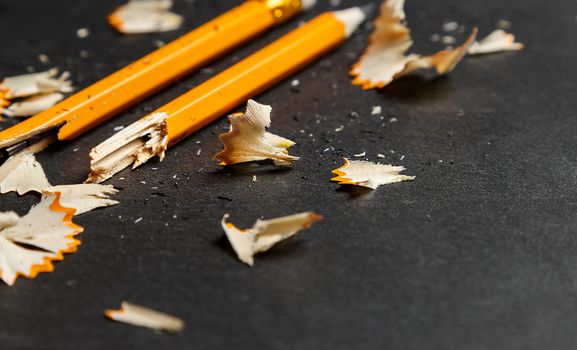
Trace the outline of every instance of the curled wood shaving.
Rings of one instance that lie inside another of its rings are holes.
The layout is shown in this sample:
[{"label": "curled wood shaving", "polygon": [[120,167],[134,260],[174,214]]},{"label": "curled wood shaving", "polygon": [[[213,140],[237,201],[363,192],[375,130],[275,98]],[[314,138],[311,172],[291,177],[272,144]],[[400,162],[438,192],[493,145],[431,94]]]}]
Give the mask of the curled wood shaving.
[{"label": "curled wood shaving", "polygon": [[271,133],[266,132],[266,128],[270,127],[271,121],[270,117],[272,109],[270,106],[260,104],[250,99],[247,104],[247,108],[244,114],[240,113],[229,116],[229,120],[231,124],[230,132],[219,135],[220,140],[224,146],[224,150],[215,155],[215,159],[219,160],[222,165],[227,165],[253,161],[257,161],[271,159],[278,165],[289,165],[300,158],[289,155],[287,150],[295,144],[293,141],[287,139]]},{"label": "curled wood shaving", "polygon": [[109,23],[117,32],[125,34],[133,34],[159,32],[169,31],[178,29],[181,25],[183,21],[183,17],[171,12],[172,4],[172,0],[131,0],[126,4],[121,6],[111,14],[108,18]]},{"label": "curled wood shaving", "polygon": [[61,193],[60,200],[63,206],[75,209],[75,215],[79,215],[97,208],[118,204],[117,201],[108,198],[119,191],[108,185],[99,185],[83,184],[52,186],[48,181],[40,163],[36,161],[35,156],[25,150],[10,157],[0,168],[0,193],[3,194],[8,192],[15,191],[21,195],[28,192],[51,193]]},{"label": "curled wood shaving", "polygon": [[140,306],[126,302],[122,302],[120,310],[105,310],[105,316],[112,320],[132,325],[137,326],[174,333],[179,332],[184,328],[184,322],[180,319],[173,316]]},{"label": "curled wood shaving", "polygon": [[74,213],[74,209],[62,207],[59,201],[60,193],[43,195],[41,202],[35,206],[24,217],[19,217],[16,213],[10,212],[0,213],[0,278],[9,285],[13,285],[19,275],[32,279],[42,272],[51,272],[54,268],[52,262],[62,260],[64,254],[74,252],[80,242],[73,237],[82,232],[82,228],[72,223],[71,219]]},{"label": "curled wood shaving", "polygon": [[479,42],[475,42],[469,47],[468,52],[469,55],[477,55],[500,52],[505,51],[515,51],[522,50],[525,46],[521,43],[515,42],[515,36],[501,29],[497,29],[485,38]]},{"label": "curled wood shaving", "polygon": [[253,256],[257,253],[266,251],[279,242],[289,238],[295,235],[300,231],[309,227],[314,223],[323,219],[323,217],[313,212],[302,213],[269,220],[257,220],[253,227],[247,230],[242,230],[227,222],[229,215],[224,215],[221,223],[228,239],[240,260],[245,263],[251,266],[254,264]]},{"label": "curled wood shaving", "polygon": [[358,62],[352,68],[350,74],[354,77],[353,84],[361,86],[365,89],[382,88],[389,84],[396,79],[419,69],[435,69],[439,75],[451,72],[467,52],[468,47],[475,41],[476,28],[463,45],[453,50],[444,50],[432,55],[426,56],[407,53],[413,43],[408,26],[404,23],[405,17],[404,8],[404,0],[385,0],[381,6],[381,14],[375,21],[375,28],[369,39],[369,44],[365,52]]},{"label": "curled wood shaving", "polygon": [[382,185],[414,180],[415,176],[400,175],[399,173],[405,170],[405,168],[401,166],[386,165],[364,161],[349,160],[345,158],[345,164],[342,166],[332,171],[332,172],[338,176],[331,179],[331,181],[339,182],[339,184],[360,186],[375,189]]},{"label": "curled wood shaving", "polygon": [[51,186],[46,177],[41,165],[36,160],[33,154],[20,154],[8,158],[5,163],[0,166],[0,193],[4,194],[9,192],[14,191],[21,195],[31,191],[40,192],[44,189]]},{"label": "curled wood shaving", "polygon": [[4,98],[9,100],[19,98],[27,97],[39,94],[57,92],[68,93],[73,91],[72,82],[69,80],[70,76],[70,72],[64,72],[58,77],[58,69],[54,68],[53,69],[43,72],[10,77],[5,78],[0,84],[0,90],[4,90]]},{"label": "curled wood shaving", "polygon": [[63,94],[56,92],[51,93],[45,93],[32,96],[11,104],[8,108],[4,110],[4,114],[10,117],[28,117],[39,113],[53,106],[64,98]]}]

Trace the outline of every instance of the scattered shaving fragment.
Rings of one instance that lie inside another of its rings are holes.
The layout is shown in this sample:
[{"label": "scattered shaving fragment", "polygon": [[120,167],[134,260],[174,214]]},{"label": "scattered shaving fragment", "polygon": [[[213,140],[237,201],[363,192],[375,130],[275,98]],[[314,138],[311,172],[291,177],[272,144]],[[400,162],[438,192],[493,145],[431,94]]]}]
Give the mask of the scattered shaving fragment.
[{"label": "scattered shaving fragment", "polygon": [[449,22],[443,23],[442,27],[443,31],[448,32],[454,31],[458,29],[459,24],[457,22],[453,21]]},{"label": "scattered shaving fragment", "polygon": [[371,111],[371,115],[378,115],[382,114],[382,107],[380,106],[373,106]]},{"label": "scattered shaving fragment", "polygon": [[524,49],[524,44],[515,42],[515,36],[501,29],[497,29],[485,38],[479,42],[475,42],[469,47],[468,52],[469,55],[477,55],[501,52],[506,51],[518,51]]},{"label": "scattered shaving fragment", "polygon": [[55,92],[68,93],[73,91],[72,85],[69,72],[64,72],[58,77],[58,69],[54,68],[45,72],[28,74],[5,78],[0,84],[0,90],[4,90],[4,98],[9,100],[19,98],[27,97],[39,94]]},{"label": "scattered shaving fragment", "polygon": [[330,180],[343,185],[353,185],[371,188],[373,190],[382,185],[414,180],[415,176],[400,175],[399,173],[405,170],[405,168],[401,166],[386,165],[364,161],[349,160],[345,158],[345,164],[339,168],[332,171],[334,174],[339,175]]},{"label": "scattered shaving fragment", "polygon": [[32,191],[41,192],[42,190],[51,186],[48,181],[44,172],[41,166],[36,160],[33,154],[20,154],[9,157],[4,164],[0,167],[0,193],[3,194],[14,191],[21,195]]},{"label": "scattered shaving fragment", "polygon": [[270,127],[271,121],[270,117],[272,109],[270,106],[260,104],[250,99],[247,104],[247,108],[244,114],[240,113],[229,116],[231,127],[229,132],[220,135],[219,140],[224,144],[224,149],[213,157],[220,161],[222,165],[227,165],[260,160],[272,159],[276,165],[289,165],[300,158],[289,155],[287,150],[296,143],[292,141],[268,132],[264,129]]},{"label": "scattered shaving fragment", "polygon": [[61,193],[61,203],[63,206],[76,209],[75,215],[79,215],[93,210],[97,208],[112,206],[118,204],[118,201],[110,199],[110,196],[117,194],[119,191],[110,185],[84,184],[76,184],[72,185],[62,185],[45,188],[43,192],[56,193]]},{"label": "scattered shaving fragment", "polygon": [[109,185],[99,185],[83,184],[52,186],[48,181],[41,164],[36,160],[34,154],[26,149],[8,158],[5,163],[0,166],[0,194],[4,194],[8,192],[14,191],[21,195],[28,192],[51,193],[60,193],[60,202],[64,207],[76,209],[75,215],[79,215],[97,208],[110,206],[118,204],[120,202],[110,199],[110,196],[119,192],[115,188]]},{"label": "scattered shaving fragment", "polygon": [[125,301],[121,303],[121,308],[118,310],[106,310],[104,314],[108,318],[117,322],[121,322],[135,326],[143,327],[166,332],[175,333],[180,332],[184,327],[184,322],[180,319],[170,315],[147,308],[129,303]]},{"label": "scattered shaving fragment", "polygon": [[4,110],[4,114],[10,117],[28,117],[39,113],[53,106],[64,98],[63,94],[56,92],[51,93],[47,93],[35,95],[14,103]]},{"label": "scattered shaving fragment", "polygon": [[385,0],[381,6],[381,13],[375,22],[375,29],[369,38],[369,45],[362,57],[352,68],[350,73],[353,77],[353,84],[361,86],[365,89],[382,88],[389,84],[396,79],[419,69],[435,69],[439,75],[451,72],[464,56],[469,46],[474,42],[476,35],[476,28],[463,45],[452,50],[444,50],[429,56],[422,56],[418,54],[408,54],[407,52],[413,44],[409,29],[404,22],[405,18],[404,8],[404,0]]},{"label": "scattered shaving fragment", "polygon": [[168,148],[168,134],[166,121],[167,113],[154,113],[123,129],[119,132],[91,150],[90,155],[90,167],[91,171],[86,183],[99,183],[108,179],[118,172],[132,164],[134,169],[146,162],[154,156],[158,156],[162,162],[164,158],[166,149]]},{"label": "scattered shaving fragment", "polygon": [[75,210],[62,207],[59,201],[60,194],[44,194],[41,201],[24,216],[20,218],[16,213],[10,212],[0,213],[0,278],[9,285],[13,285],[19,275],[32,279],[42,272],[51,272],[54,268],[52,262],[62,260],[65,253],[75,252],[80,242],[73,237],[84,231],[81,227],[73,224],[71,220]]},{"label": "scattered shaving fragment", "polygon": [[253,266],[254,262],[253,256],[257,253],[267,251],[279,242],[287,239],[295,235],[300,231],[309,227],[314,223],[323,219],[322,216],[313,212],[307,212],[268,220],[257,220],[253,227],[247,230],[242,230],[227,222],[229,215],[225,214],[221,222],[223,228],[230,243],[240,260],[248,265]]},{"label": "scattered shaving fragment", "polygon": [[131,0],[126,4],[121,6],[108,17],[109,24],[118,32],[124,34],[136,34],[171,31],[180,28],[183,21],[183,17],[170,11],[173,5],[172,0]]}]

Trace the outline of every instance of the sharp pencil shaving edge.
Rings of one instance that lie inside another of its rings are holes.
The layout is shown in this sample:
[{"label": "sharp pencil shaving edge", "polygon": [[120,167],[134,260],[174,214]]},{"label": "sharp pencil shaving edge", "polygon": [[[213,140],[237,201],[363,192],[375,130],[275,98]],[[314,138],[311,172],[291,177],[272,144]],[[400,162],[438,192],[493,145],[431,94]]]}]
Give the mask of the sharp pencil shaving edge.
[{"label": "sharp pencil shaving edge", "polygon": [[[330,51],[346,40],[368,16],[375,7],[370,5],[363,7],[355,7],[344,10],[324,13],[286,35],[176,99],[163,106],[126,129],[95,147],[90,153],[91,169],[87,182],[98,183],[106,180],[132,163],[136,167],[151,158],[151,150],[155,149],[156,155],[162,158],[166,149],[192,133],[202,128],[232,109],[303,68]],[[166,137],[158,137],[151,133],[141,134],[142,125],[155,130],[156,135],[160,134]],[[165,116],[152,126],[149,122],[154,115]],[[150,142],[155,139],[158,143]]]},{"label": "sharp pencil shaving edge", "polygon": [[316,0],[249,0],[239,6],[225,13],[127,66],[64,100],[50,108],[12,127],[0,132],[0,160],[12,154],[9,149],[20,143],[27,142],[40,134],[49,133],[57,134],[59,141],[74,139],[131,106],[165,87],[178,79],[274,26],[291,18],[303,10],[307,10],[316,4]]}]

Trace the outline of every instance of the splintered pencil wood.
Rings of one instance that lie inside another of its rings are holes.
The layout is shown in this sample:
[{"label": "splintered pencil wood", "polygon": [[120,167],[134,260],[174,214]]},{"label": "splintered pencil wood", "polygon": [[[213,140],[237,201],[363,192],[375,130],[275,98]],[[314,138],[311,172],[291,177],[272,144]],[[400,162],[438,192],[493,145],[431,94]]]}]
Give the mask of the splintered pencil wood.
[{"label": "splintered pencil wood", "polygon": [[[135,135],[116,135],[94,148],[91,153],[91,172],[87,182],[102,182],[132,163],[136,166],[142,163],[142,154],[148,154],[151,146],[156,147],[159,156],[163,156],[166,148],[176,143],[192,133],[200,129],[245,101],[269,88],[309,64],[341,43],[366,19],[366,13],[360,8],[356,7],[346,10],[326,13],[319,16],[188,92],[137,122],[142,124],[144,120],[149,120],[151,115],[163,115],[167,117],[156,124],[165,123],[167,140],[166,147],[160,147],[145,142],[151,135],[139,135],[144,146],[139,150],[126,148],[128,142],[133,142]],[[124,164],[121,168],[117,165],[120,158]],[[132,159],[131,163],[125,159]]]},{"label": "splintered pencil wood", "polygon": [[301,10],[314,4],[314,1],[286,0],[249,0],[238,7],[201,26],[187,34],[68,98],[49,109],[0,133],[0,149],[7,148],[42,133],[59,128],[58,139],[63,141],[73,139],[117,114],[121,111],[154,93],[186,74],[280,22],[292,17]]}]

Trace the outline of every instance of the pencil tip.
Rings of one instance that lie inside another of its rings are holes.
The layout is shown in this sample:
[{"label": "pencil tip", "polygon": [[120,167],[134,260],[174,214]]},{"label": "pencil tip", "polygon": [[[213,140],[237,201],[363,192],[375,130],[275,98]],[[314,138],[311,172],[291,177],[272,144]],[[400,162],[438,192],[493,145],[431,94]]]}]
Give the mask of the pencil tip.
[{"label": "pencil tip", "polygon": [[375,4],[367,4],[369,5],[359,6],[333,12],[336,17],[345,25],[346,32],[346,36],[349,37],[369,16],[375,8]]},{"label": "pencil tip", "polygon": [[370,17],[375,10],[377,9],[377,5],[374,3],[370,3],[365,5],[360,6],[360,10],[366,15],[364,16]]}]

